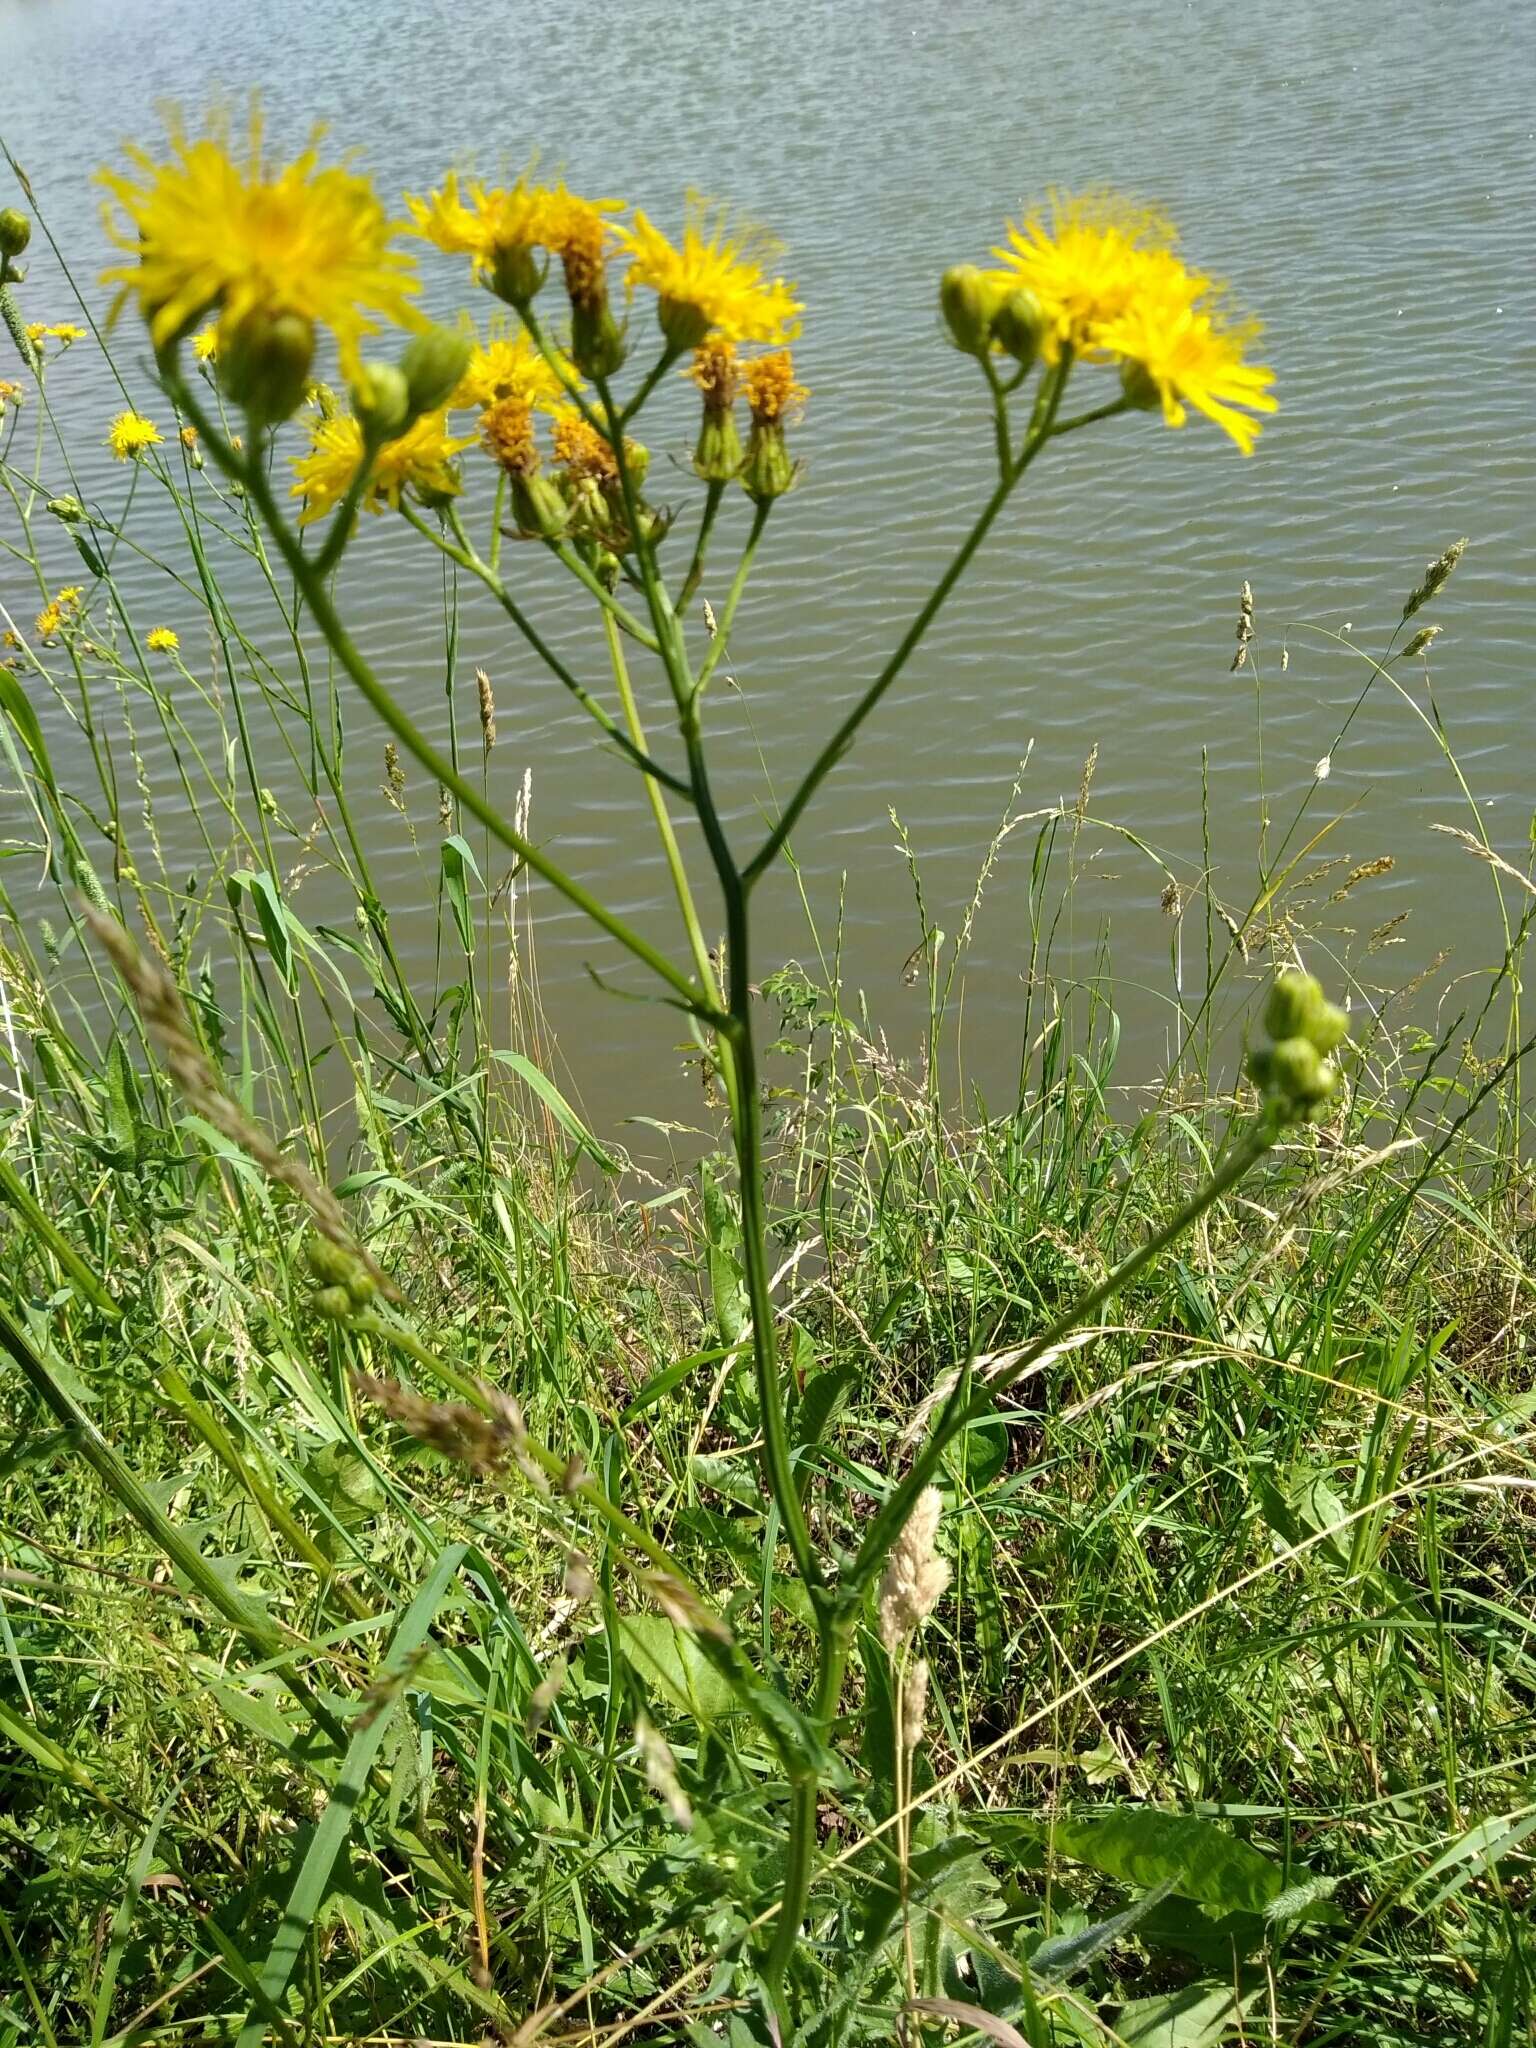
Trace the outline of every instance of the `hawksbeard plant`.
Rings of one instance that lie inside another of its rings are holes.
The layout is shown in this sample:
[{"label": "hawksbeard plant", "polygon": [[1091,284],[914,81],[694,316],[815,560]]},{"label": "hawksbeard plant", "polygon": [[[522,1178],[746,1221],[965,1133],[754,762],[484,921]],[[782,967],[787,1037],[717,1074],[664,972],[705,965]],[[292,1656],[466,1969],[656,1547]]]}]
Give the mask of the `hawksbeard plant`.
[{"label": "hawksbeard plant", "polygon": [[[526,1430],[511,1389],[492,1390],[408,1338],[330,1218],[315,1263],[315,1311],[402,1350],[457,1406],[431,1405],[405,1382],[360,1381],[360,1391],[406,1427],[419,1414],[429,1441],[474,1438],[492,1465],[503,1452],[542,1501],[581,1568],[599,1550],[693,1639],[757,1722],[778,1775],[784,1849],[761,1907],[754,1969],[771,2023],[786,2040],[816,2017],[805,1951],[818,1939],[819,1803],[853,1769],[838,1739],[850,1659],[860,1641],[883,1646],[897,1679],[895,1778],[907,1787],[923,1728],[927,1670],[914,1645],[948,1578],[940,1549],[946,1452],[1015,1380],[1101,1307],[1253,1166],[1287,1123],[1317,1118],[1334,1094],[1344,1021],[1304,975],[1281,980],[1252,1069],[1260,1101],[1192,1202],[997,1372],[964,1368],[870,1519],[855,1527],[797,1463],[786,1424],[786,1372],[776,1349],[753,976],[752,903],[826,781],[905,668],[1029,470],[1082,433],[1135,430],[1144,412],[1179,430],[1200,415],[1247,457],[1274,402],[1271,373],[1250,359],[1258,330],[1231,317],[1222,288],[1185,260],[1164,217],[1101,192],[1062,198],[1008,228],[990,263],[945,271],[938,300],[950,341],[974,361],[991,410],[993,481],[937,584],[815,758],[785,781],[789,794],[757,844],[740,845],[724,827],[712,780],[705,711],[769,523],[803,478],[793,436],[808,397],[790,355],[804,312],[773,239],[690,197],[680,239],[611,198],[590,199],[529,174],[495,187],[450,173],[395,221],[356,168],[326,166],[317,142],[286,166],[270,162],[258,122],[239,146],[217,122],[103,176],[122,258],[106,275],[145,323],[163,389],[187,443],[243,489],[284,560],[313,625],[390,735],[515,857],[610,936],[688,1019],[729,1109],[763,1478],[774,1502],[762,1597],[788,1572],[816,1634],[816,1679],[808,1695],[793,1694],[631,1509]],[[367,514],[396,517],[488,590],[509,624],[634,772],[663,847],[682,934],[676,948],[642,931],[565,869],[436,748],[379,674],[338,605],[333,574],[348,550],[368,547]],[[696,386],[702,411],[692,458],[703,500],[687,526],[653,502],[642,430],[648,400],[675,375]],[[600,621],[611,677],[601,685],[558,655],[516,575],[523,549],[547,552],[567,572],[570,601]],[[418,251],[461,260],[490,315],[442,327],[418,312]],[[672,823],[681,808],[700,825],[713,899],[703,908]],[[635,1736],[667,1804],[686,1811],[664,1742],[648,1718]],[[122,459],[148,459],[162,438],[154,422],[124,413],[110,439]],[[9,285],[26,223],[0,217]],[[695,605],[707,573],[725,596],[717,611]]]}]

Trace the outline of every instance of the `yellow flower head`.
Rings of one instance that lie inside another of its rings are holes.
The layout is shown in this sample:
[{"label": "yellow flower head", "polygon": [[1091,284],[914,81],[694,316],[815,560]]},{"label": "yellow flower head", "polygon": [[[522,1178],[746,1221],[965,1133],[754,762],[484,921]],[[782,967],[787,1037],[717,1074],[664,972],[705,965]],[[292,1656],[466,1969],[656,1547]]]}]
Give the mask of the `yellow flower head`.
[{"label": "yellow flower head", "polygon": [[3,417],[3,411],[6,404],[12,402],[19,403],[23,396],[22,386],[11,380],[0,379],[0,417]]},{"label": "yellow flower head", "polygon": [[168,344],[207,311],[219,308],[218,341],[225,345],[241,321],[253,312],[292,314],[333,332],[347,371],[356,371],[361,337],[379,330],[379,318],[410,325],[413,261],[389,246],[394,230],[367,179],[340,167],[321,167],[315,141],[291,164],[278,170],[264,161],[260,113],[254,110],[242,159],[236,159],[225,119],[215,116],[207,135],[192,141],[174,120],[169,128],[170,162],[160,164],[141,149],[129,149],[132,174],[104,171],[100,177],[126,218],[108,223],[114,239],[133,260],[104,273],[121,286],[120,299],[135,296],[157,347]]},{"label": "yellow flower head", "polygon": [[208,362],[215,357],[217,348],[217,328],[208,324],[193,335],[191,345],[195,360],[200,363]]},{"label": "yellow flower head", "polygon": [[1103,327],[1120,316],[1154,276],[1165,293],[1181,286],[1192,301],[1208,282],[1187,272],[1172,251],[1176,235],[1169,221],[1155,209],[1136,206],[1110,192],[1094,191],[1075,197],[1052,193],[1049,222],[1038,212],[1008,230],[1008,246],[993,251],[1007,267],[997,275],[999,282],[1028,287],[1039,303],[1046,323],[1042,352],[1048,362],[1056,360],[1064,344],[1080,355],[1101,353]]},{"label": "yellow flower head", "polygon": [[740,382],[740,367],[733,343],[716,334],[708,339],[695,350],[692,363],[685,374],[700,390],[706,409],[715,412],[727,412],[735,401]]},{"label": "yellow flower head", "polygon": [[40,349],[45,339],[56,339],[64,349],[85,338],[87,333],[85,328],[71,322],[51,323],[30,323],[25,330],[27,338],[35,349]]},{"label": "yellow flower head", "polygon": [[[460,483],[452,461],[472,440],[448,436],[445,410],[437,410],[418,419],[404,434],[383,444],[376,456],[363,501],[371,511],[381,512],[386,505],[397,510],[408,487],[430,498],[457,495]],[[295,479],[291,495],[308,500],[298,522],[303,526],[321,518],[347,495],[365,455],[364,431],[355,416],[339,414],[317,414],[308,421],[311,440],[310,453],[293,459]]]},{"label": "yellow flower head", "polygon": [[173,629],[166,627],[156,627],[147,632],[145,644],[149,650],[157,652],[176,652],[179,648],[179,637]]},{"label": "yellow flower head", "polygon": [[1186,424],[1188,405],[1203,413],[1226,432],[1245,456],[1251,454],[1261,426],[1250,414],[1276,411],[1272,370],[1245,361],[1245,347],[1255,341],[1261,331],[1256,323],[1228,324],[1215,309],[1191,305],[1177,291],[1163,298],[1153,289],[1139,296],[1103,333],[1103,346],[1125,359],[1128,390],[1141,386],[1149,404],[1160,404],[1165,423],[1174,428]]},{"label": "yellow flower head", "polygon": [[35,621],[35,629],[39,638],[46,641],[56,637],[65,622],[64,612],[56,601],[45,606],[37,615]]},{"label": "yellow flower head", "polygon": [[746,364],[743,378],[754,423],[762,425],[780,424],[797,411],[808,395],[807,389],[795,380],[790,352],[785,348],[758,358]]},{"label": "yellow flower head", "polygon": [[631,229],[619,229],[619,239],[632,255],[628,286],[648,286],[658,293],[663,330],[685,347],[714,330],[727,340],[779,343],[798,335],[801,304],[781,278],[768,276],[768,269],[781,253],[781,244],[763,231],[745,227],[732,234],[724,211],[689,193],[681,247],[675,246],[638,210]]},{"label": "yellow flower head", "polygon": [[515,396],[525,399],[531,406],[547,410],[562,402],[580,381],[573,367],[569,371],[569,382],[564,384],[523,330],[509,331],[504,322],[493,321],[485,343],[476,343],[462,378],[449,403],[450,409],[488,409],[502,399]]},{"label": "yellow flower head", "polygon": [[514,394],[499,399],[483,413],[479,424],[486,450],[504,471],[515,478],[527,479],[537,472],[540,460],[534,434],[532,405],[526,396]]},{"label": "yellow flower head", "polygon": [[615,201],[590,201],[570,193],[562,186],[553,191],[543,224],[543,245],[561,257],[568,292],[573,308],[590,310],[602,305],[606,292],[606,266],[612,229],[605,215],[615,207]]},{"label": "yellow flower head", "polygon": [[129,409],[115,417],[110,427],[107,444],[117,460],[141,457],[150,447],[162,444],[162,436],[153,422]]}]

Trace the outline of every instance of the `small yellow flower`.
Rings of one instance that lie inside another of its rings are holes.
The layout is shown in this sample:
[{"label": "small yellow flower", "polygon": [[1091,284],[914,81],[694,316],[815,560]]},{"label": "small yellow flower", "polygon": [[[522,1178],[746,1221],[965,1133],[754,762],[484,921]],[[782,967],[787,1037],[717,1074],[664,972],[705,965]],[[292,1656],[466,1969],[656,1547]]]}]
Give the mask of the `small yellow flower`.
[{"label": "small yellow flower", "polygon": [[3,417],[5,406],[9,403],[20,403],[23,397],[22,386],[11,380],[0,379],[0,417]]},{"label": "small yellow flower", "polygon": [[166,627],[155,627],[146,634],[146,647],[152,651],[172,653],[179,649],[179,637],[173,629]]},{"label": "small yellow flower", "polygon": [[49,330],[46,324],[41,322],[28,323],[25,329],[26,338],[35,350],[40,345],[47,335]]},{"label": "small yellow flower", "polygon": [[63,611],[56,601],[45,606],[36,616],[35,626],[38,637],[45,641],[55,638],[61,630],[65,620]]},{"label": "small yellow flower", "polygon": [[[461,187],[456,172],[447,172],[440,188],[423,197],[405,195],[415,232],[444,252],[470,255],[475,276],[493,283],[499,271],[538,249],[559,251],[572,197],[561,183],[551,186],[532,183],[531,172],[525,172],[509,187],[489,187],[470,179]],[[605,200],[591,203],[599,214],[616,210],[617,202]]]},{"label": "small yellow flower", "polygon": [[676,246],[637,210],[632,229],[619,228],[617,237],[633,256],[626,283],[650,287],[659,295],[662,330],[681,347],[693,346],[712,330],[729,340],[778,344],[798,335],[800,306],[792,287],[767,272],[782,252],[780,244],[769,234],[749,227],[731,233],[725,212],[692,193],[688,197],[682,245]]},{"label": "small yellow flower", "polygon": [[573,367],[567,365],[568,381],[563,382],[521,328],[510,332],[504,322],[493,321],[485,343],[477,342],[461,380],[449,402],[449,410],[471,408],[484,411],[506,397],[521,397],[534,407],[547,410],[565,401],[581,381]]},{"label": "small yellow flower", "polygon": [[591,202],[561,189],[552,196],[543,226],[545,245],[562,259],[568,295],[576,313],[596,313],[606,305],[606,267],[612,230],[604,213],[614,202]]},{"label": "small yellow flower", "polygon": [[55,596],[54,603],[68,610],[78,609],[83,589],[79,586],[66,586],[60,588]]},{"label": "small yellow flower", "polygon": [[692,364],[684,374],[700,389],[705,407],[717,411],[728,410],[734,402],[740,383],[740,367],[734,344],[716,335],[707,340],[695,351]]},{"label": "small yellow flower", "polygon": [[[556,462],[565,467],[576,482],[592,481],[602,485],[616,486],[619,481],[619,471],[612,444],[586,421],[574,407],[560,409],[553,419],[553,451]],[[633,449],[636,444],[626,441],[626,451]]]},{"label": "small yellow flower", "polygon": [[162,437],[157,428],[151,421],[131,409],[118,415],[113,421],[109,430],[108,445],[117,460],[142,457],[150,447],[161,444]]},{"label": "small yellow flower", "polygon": [[795,381],[790,351],[783,349],[749,362],[745,368],[743,379],[752,416],[756,423],[766,425],[779,424],[796,414],[809,394],[806,387]]},{"label": "small yellow flower", "polygon": [[1273,371],[1245,360],[1245,349],[1261,332],[1256,323],[1225,325],[1217,312],[1189,305],[1176,293],[1166,300],[1148,291],[1103,330],[1103,346],[1125,359],[1128,390],[1141,386],[1149,404],[1160,405],[1165,423],[1174,428],[1186,424],[1188,405],[1203,413],[1228,434],[1244,456],[1251,455],[1261,426],[1250,414],[1275,412],[1278,404],[1272,393]]},{"label": "small yellow flower", "polygon": [[217,346],[217,328],[208,324],[193,335],[191,345],[195,360],[200,363],[208,362],[215,357]]},{"label": "small yellow flower", "polygon": [[129,149],[132,175],[103,171],[100,178],[127,218],[124,225],[108,222],[115,239],[131,260],[104,274],[121,287],[119,299],[135,296],[157,347],[168,344],[216,305],[218,345],[225,345],[250,313],[290,314],[332,331],[349,374],[357,369],[361,337],[379,330],[380,319],[410,325],[414,261],[390,246],[394,231],[368,180],[345,168],[320,166],[316,138],[292,164],[277,170],[264,160],[261,116],[254,107],[244,148],[237,159],[224,117],[214,116],[206,135],[192,140],[174,117],[169,125],[170,162],[158,163],[141,149]]},{"label": "small yellow flower", "polygon": [[[382,445],[377,454],[362,501],[373,511],[398,507],[408,487],[433,498],[456,495],[460,484],[451,458],[472,444],[472,437],[450,438],[444,410],[424,415],[403,435]],[[308,455],[294,459],[295,480],[291,495],[308,500],[298,522],[303,526],[321,518],[346,496],[364,457],[364,431],[355,416],[338,414],[328,417],[320,414],[309,421],[311,447]]]},{"label": "small yellow flower", "polygon": [[182,446],[190,451],[197,447],[199,438],[198,431],[194,426],[186,425],[180,429],[179,438]]},{"label": "small yellow flower", "polygon": [[1039,303],[1045,324],[1042,351],[1047,363],[1057,360],[1064,345],[1079,355],[1102,354],[1102,330],[1119,317],[1154,277],[1162,294],[1182,287],[1191,303],[1208,283],[1190,274],[1172,253],[1175,235],[1169,220],[1154,208],[1139,207],[1102,189],[1074,197],[1053,192],[1049,222],[1038,212],[1008,229],[1008,245],[994,251],[1006,267],[997,275],[999,282],[1028,287]]},{"label": "small yellow flower", "polygon": [[36,350],[40,350],[45,339],[53,339],[60,343],[61,351],[86,338],[87,329],[72,322],[50,323],[35,322],[28,325],[25,331],[28,339]]}]

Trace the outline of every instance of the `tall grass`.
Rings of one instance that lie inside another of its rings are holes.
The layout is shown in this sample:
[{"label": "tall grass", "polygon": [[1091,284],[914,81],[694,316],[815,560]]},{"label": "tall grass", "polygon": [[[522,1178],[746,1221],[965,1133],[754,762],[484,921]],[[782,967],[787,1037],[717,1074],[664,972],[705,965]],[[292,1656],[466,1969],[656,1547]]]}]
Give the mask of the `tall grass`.
[{"label": "tall grass", "polygon": [[[1468,875],[1497,894],[1507,945],[1479,991],[1385,985],[1389,934],[1346,931],[1375,877],[1330,855],[1324,783],[1266,833],[1251,876],[1179,878],[1146,822],[1013,797],[967,904],[932,904],[915,846],[913,978],[926,997],[922,1045],[903,1058],[841,977],[839,932],[817,928],[750,995],[765,1061],[767,1245],[792,1479],[814,1544],[845,1571],[946,1408],[969,1405],[936,1470],[948,1584],[914,1644],[883,1641],[872,1587],[851,1631],[849,1676],[822,1725],[808,1712],[820,1623],[767,1485],[741,1205],[726,1101],[706,1101],[707,1144],[657,1180],[573,1107],[538,1003],[530,875],[500,889],[461,799],[370,771],[377,729],[354,722],[250,498],[179,448],[141,473],[179,522],[173,572],[207,616],[209,649],[153,659],[118,565],[139,544],[132,519],[63,507],[67,458],[32,390],[0,426],[5,601],[19,641],[0,680],[10,856],[0,880],[0,1340],[10,1441],[0,1456],[0,1829],[13,1878],[0,1898],[0,2039],[30,2042],[762,2041],[783,2033],[758,1963],[785,1898],[796,1754],[815,1758],[814,1845],[790,1980],[805,2040],[1127,2041],[1529,2039],[1533,1709],[1529,1229],[1518,990],[1533,887],[1489,842],[1424,671],[1362,655],[1361,690],[1402,695],[1471,825]],[[1326,1123],[1296,1126],[1158,1258],[1136,1259],[1207,1186],[1251,1105],[1239,1044],[1254,995],[1299,954],[1333,961],[1357,1020],[1345,1098]],[[1111,961],[1063,953],[1089,851],[1110,842],[1148,859],[1169,916],[1175,1051],[1156,1088],[1124,1090]],[[1027,897],[1016,1092],[987,1104],[953,1085],[967,948],[1005,884]],[[412,984],[367,854],[385,806],[408,818],[440,927],[433,985]],[[464,676],[453,765],[461,785],[492,761],[495,710]],[[69,625],[42,645],[27,618],[51,599],[64,546],[87,582]],[[258,567],[263,608],[242,616],[224,562]],[[1130,1261],[1089,1321],[1028,1354]],[[172,861],[190,817],[204,853],[192,879]],[[297,874],[342,910],[302,922]],[[304,799],[288,813],[267,790],[274,758]],[[172,771],[157,782],[140,736],[154,732]]]}]

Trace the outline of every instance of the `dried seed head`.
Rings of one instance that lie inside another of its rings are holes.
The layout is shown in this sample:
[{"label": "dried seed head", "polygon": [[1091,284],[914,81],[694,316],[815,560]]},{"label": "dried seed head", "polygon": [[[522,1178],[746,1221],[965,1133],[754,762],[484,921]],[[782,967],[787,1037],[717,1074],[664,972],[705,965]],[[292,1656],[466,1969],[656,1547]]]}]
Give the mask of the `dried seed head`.
[{"label": "dried seed head", "polygon": [[526,1712],[526,1727],[529,1734],[535,1734],[543,1724],[567,1676],[568,1666],[566,1660],[562,1657],[556,1659],[545,1676],[530,1695]]},{"label": "dried seed head", "polygon": [[703,1600],[695,1590],[674,1574],[660,1569],[637,1571],[637,1583],[667,1618],[676,1626],[696,1636],[707,1636],[727,1644],[733,1640],[729,1627]]},{"label": "dried seed head", "polygon": [[478,705],[484,750],[488,753],[496,742],[496,708],[491,680],[485,669],[477,667],[474,673],[478,696]]},{"label": "dried seed head", "polygon": [[1245,665],[1249,644],[1254,636],[1254,605],[1250,584],[1245,580],[1241,588],[1239,618],[1236,633],[1236,651],[1229,673],[1235,673]]},{"label": "dried seed head", "polygon": [[685,1832],[691,1828],[693,1816],[691,1806],[678,1778],[673,1754],[662,1735],[645,1715],[640,1714],[635,1721],[635,1738],[649,1784],[661,1799],[674,1823]]},{"label": "dried seed head", "polygon": [[439,806],[438,815],[440,824],[445,826],[451,822],[453,814],[453,797],[446,785],[439,785]]},{"label": "dried seed head", "polygon": [[1424,578],[1405,603],[1402,616],[1404,620],[1412,616],[1425,604],[1432,600],[1448,579],[1460,560],[1468,544],[1467,538],[1463,537],[1450,545],[1441,556],[1427,565]]},{"label": "dried seed head", "polygon": [[404,807],[405,778],[398,747],[393,740],[385,741],[384,755],[385,763],[385,781],[382,791],[392,806],[403,813]]},{"label": "dried seed head", "polygon": [[503,1398],[493,1415],[467,1404],[430,1402],[400,1382],[386,1380],[354,1369],[350,1377],[356,1394],[379,1409],[419,1441],[451,1460],[465,1465],[478,1476],[493,1476],[518,1449],[523,1432],[520,1412]]},{"label": "dried seed head", "polygon": [[911,1754],[922,1740],[928,1691],[929,1667],[926,1659],[917,1659],[907,1672],[903,1683],[901,1706],[901,1738],[904,1751]]},{"label": "dried seed head", "polygon": [[878,1623],[881,1640],[889,1654],[895,1651],[934,1609],[950,1581],[950,1566],[935,1551],[935,1538],[942,1507],[941,1495],[931,1486],[920,1494],[889,1556],[878,1592]]},{"label": "dried seed head", "polygon": [[1443,630],[1440,625],[1434,624],[1418,630],[1405,647],[1401,658],[1406,659],[1425,654]]}]

